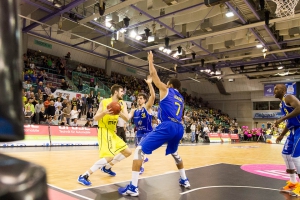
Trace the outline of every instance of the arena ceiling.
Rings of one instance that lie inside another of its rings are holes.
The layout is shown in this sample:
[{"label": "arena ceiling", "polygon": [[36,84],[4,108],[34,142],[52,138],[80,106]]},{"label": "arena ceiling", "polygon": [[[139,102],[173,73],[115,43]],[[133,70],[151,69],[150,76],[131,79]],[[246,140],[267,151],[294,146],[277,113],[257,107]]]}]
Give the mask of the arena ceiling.
[{"label": "arena ceiling", "polygon": [[[298,4],[293,18],[279,18],[275,16],[276,4],[272,1],[265,1],[263,10],[260,0],[232,0],[210,7],[206,6],[202,0],[105,0],[20,0],[20,16],[23,21],[22,32],[60,42],[71,47],[95,53],[107,59],[133,66],[142,70],[148,69],[146,64],[139,64],[141,59],[146,60],[148,50],[155,50],[155,62],[160,68],[160,73],[165,76],[172,74],[184,74],[195,79],[203,78],[214,80],[229,78],[239,78],[246,77],[252,79],[271,77],[295,76],[300,74],[299,64],[300,52],[300,5]],[[99,7],[105,3],[105,10]],[[123,22],[129,19],[129,24]],[[102,45],[107,48],[97,48]],[[169,43],[167,51],[166,43]]]}]

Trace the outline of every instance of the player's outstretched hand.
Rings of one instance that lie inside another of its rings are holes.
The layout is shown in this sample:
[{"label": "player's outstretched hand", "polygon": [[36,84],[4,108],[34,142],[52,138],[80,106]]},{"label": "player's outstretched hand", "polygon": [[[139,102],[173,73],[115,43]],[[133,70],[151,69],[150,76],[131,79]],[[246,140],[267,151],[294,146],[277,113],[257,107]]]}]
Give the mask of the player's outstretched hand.
[{"label": "player's outstretched hand", "polygon": [[153,62],[153,55],[152,51],[149,51],[148,54],[148,62]]},{"label": "player's outstretched hand", "polygon": [[281,135],[277,137],[276,142],[278,145],[280,143],[283,138],[283,136]]},{"label": "player's outstretched hand", "polygon": [[144,79],[147,84],[151,84],[152,82],[152,77],[149,75],[148,74],[147,79]]}]

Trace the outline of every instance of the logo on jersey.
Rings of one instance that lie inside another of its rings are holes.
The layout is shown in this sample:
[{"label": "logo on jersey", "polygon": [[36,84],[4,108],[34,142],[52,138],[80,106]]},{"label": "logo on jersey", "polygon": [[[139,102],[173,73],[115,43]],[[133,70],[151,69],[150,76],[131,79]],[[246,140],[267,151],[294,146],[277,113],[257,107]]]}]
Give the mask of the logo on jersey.
[{"label": "logo on jersey", "polygon": [[108,125],[116,125],[117,123],[117,121],[108,121]]},{"label": "logo on jersey", "polygon": [[146,118],[146,113],[143,112],[141,115],[142,118]]}]

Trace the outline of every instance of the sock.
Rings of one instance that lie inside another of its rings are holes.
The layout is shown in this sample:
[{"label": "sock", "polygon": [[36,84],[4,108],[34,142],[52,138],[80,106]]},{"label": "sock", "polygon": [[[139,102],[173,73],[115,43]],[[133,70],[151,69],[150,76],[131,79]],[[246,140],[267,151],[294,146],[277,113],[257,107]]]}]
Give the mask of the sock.
[{"label": "sock", "polygon": [[185,170],[183,169],[179,169],[179,171],[181,178],[185,180],[186,179],[187,179],[185,172]]},{"label": "sock", "polygon": [[83,174],[81,175],[83,176],[87,175],[89,178],[90,174],[89,171],[87,171]]},{"label": "sock", "polygon": [[[300,177],[299,172],[300,174],[300,157],[292,157],[293,162],[294,164],[299,177]],[[297,175],[295,174],[294,174],[295,176]]]},{"label": "sock", "polygon": [[138,185],[139,172],[135,171],[132,171],[132,179],[131,184],[135,186],[136,188]]},{"label": "sock", "polygon": [[293,174],[290,174],[290,182],[295,183],[293,184],[297,183],[297,179],[296,176],[297,178],[296,173]]},{"label": "sock", "polygon": [[[298,169],[295,166],[294,161],[291,157],[291,155],[282,154],[282,156],[285,162],[287,170],[288,169],[296,169],[294,168]],[[293,173],[295,174],[289,174],[290,176],[290,180],[292,183],[296,183],[297,181],[297,174]]]},{"label": "sock", "polygon": [[[90,171],[94,172],[93,173],[97,170],[104,166],[105,166],[105,165],[107,162],[108,161],[104,158],[101,159],[94,163],[94,164],[90,169]],[[90,175],[88,171],[83,175]]]},{"label": "sock", "polygon": [[106,164],[105,167],[105,169],[109,169],[114,165],[122,160],[126,158],[122,153],[120,153],[116,155],[111,162]]}]

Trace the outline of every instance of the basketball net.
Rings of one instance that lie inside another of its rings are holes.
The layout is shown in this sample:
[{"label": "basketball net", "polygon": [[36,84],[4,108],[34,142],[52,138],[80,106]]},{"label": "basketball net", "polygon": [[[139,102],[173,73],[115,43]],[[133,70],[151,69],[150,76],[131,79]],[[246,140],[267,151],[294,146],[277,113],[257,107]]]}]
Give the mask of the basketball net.
[{"label": "basketball net", "polygon": [[294,13],[296,5],[297,5],[299,0],[271,0],[277,4],[277,7],[275,13],[277,17],[287,17],[289,18],[294,17]]}]

